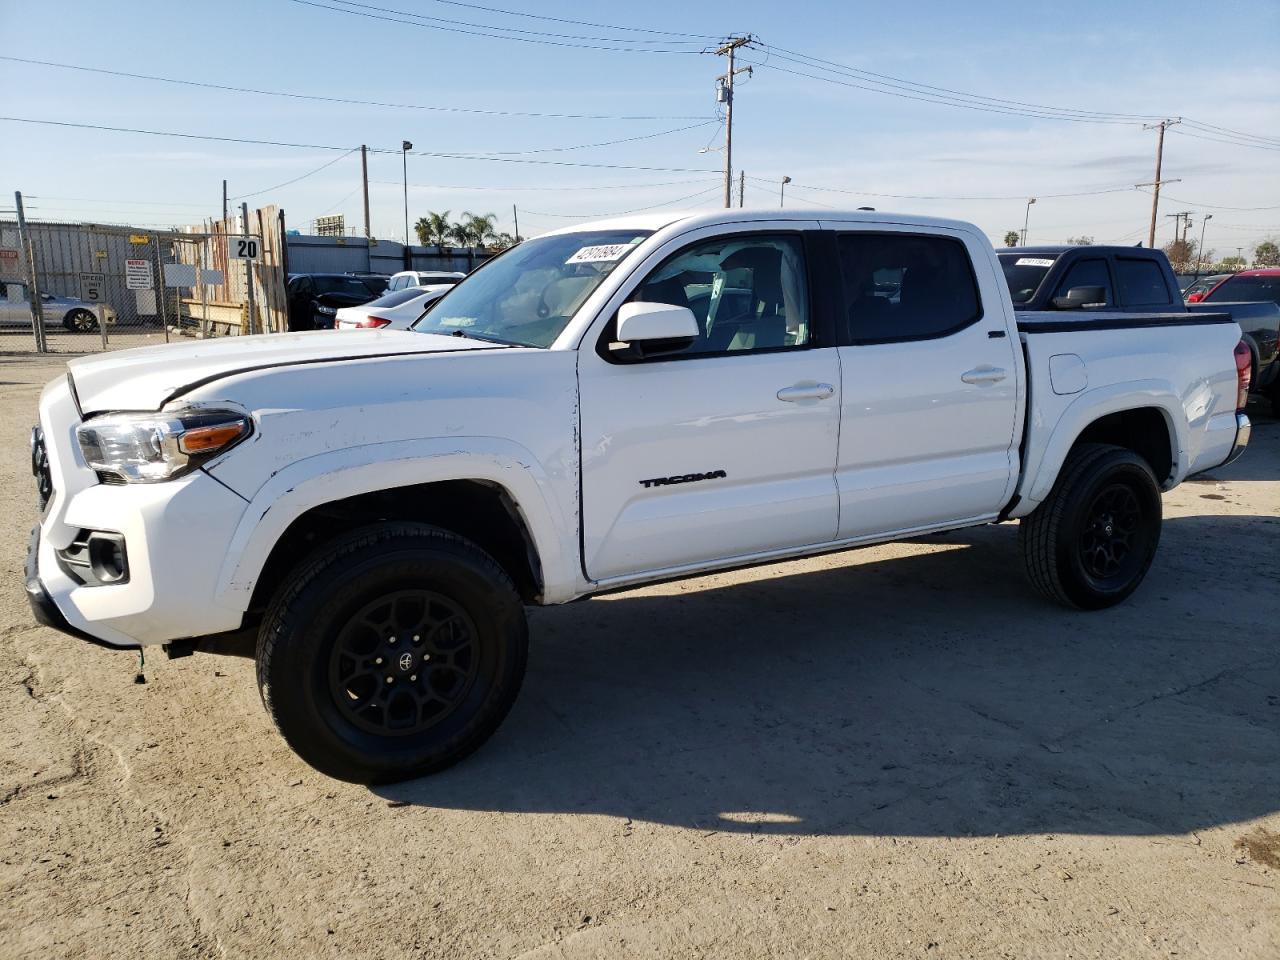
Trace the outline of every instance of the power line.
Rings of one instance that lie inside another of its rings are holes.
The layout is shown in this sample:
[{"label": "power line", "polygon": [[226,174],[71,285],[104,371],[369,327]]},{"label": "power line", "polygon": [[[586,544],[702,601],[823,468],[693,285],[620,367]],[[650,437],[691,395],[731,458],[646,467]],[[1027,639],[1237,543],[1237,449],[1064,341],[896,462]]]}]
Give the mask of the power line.
[{"label": "power line", "polygon": [[[420,15],[384,8],[370,6],[365,9],[354,9],[315,2],[311,0],[288,0],[296,4],[365,18],[435,30],[494,39],[500,39],[567,48],[602,50],[614,52],[667,54],[698,54],[701,50],[613,46],[603,42],[572,42],[567,39],[551,39],[559,35],[530,36],[510,35],[515,29],[472,24],[466,25],[482,29],[469,29],[465,26],[449,26],[444,23],[463,23],[459,21],[439,21],[428,23],[412,18]],[[630,40],[626,41],[617,40],[612,42],[646,43],[651,41]],[[577,38],[586,41],[605,38],[585,38]],[[369,12],[377,9],[384,13]]]},{"label": "power line", "polygon": [[1174,130],[1177,135],[1206,141],[1273,151],[1280,150],[1280,144],[1273,144],[1261,143],[1237,139],[1231,139],[1206,135],[1202,133],[1193,133]]},{"label": "power line", "polygon": [[538,119],[610,120],[621,121],[700,120],[704,117],[689,115],[611,115],[518,111],[388,102],[237,86],[116,70],[5,55],[0,55],[0,60],[145,81],[239,93],[349,105],[488,116],[516,117]]},{"label": "power line", "polygon": [[614,25],[543,15],[492,7],[455,0],[431,0],[434,2],[492,13],[523,17],[531,19],[626,32],[637,32],[676,37],[687,37],[700,40],[712,40],[716,38],[709,35],[705,36],[639,27]]},{"label": "power line", "polygon": [[[346,146],[311,144],[166,131],[21,117],[0,116],[1,121],[79,129],[85,129],[205,141],[316,150],[328,150],[348,152],[356,148]],[[712,171],[696,168],[680,168],[621,164],[610,164],[531,159],[520,157],[498,156],[436,151],[407,151],[411,155],[444,159],[485,162],[517,163],[590,169],[635,170],[653,172],[688,173],[711,173]],[[369,148],[369,152],[399,155],[401,150],[389,148]]]},{"label": "power line", "polygon": [[[1273,205],[1246,207],[1219,205],[1173,197],[1166,194],[1166,198],[1178,203],[1211,209],[1241,212],[1264,211],[1280,209],[1280,205]],[[1148,192],[1139,188],[1143,193]]]},{"label": "power line", "polygon": [[276,185],[232,197],[231,200],[241,200],[256,196],[286,187],[298,182],[323,171],[356,152],[360,148],[352,148],[348,152],[330,160],[319,167],[292,179]]},{"label": "power line", "polygon": [[557,218],[588,220],[622,216],[660,208],[702,197],[720,190],[721,185],[717,184],[709,188],[681,197],[646,206],[634,208],[628,210],[603,213],[579,214],[567,214],[543,212],[528,210],[522,207],[521,212],[535,216]]},{"label": "power line", "polygon": [[[516,192],[575,192],[585,190],[613,190],[638,189],[698,183],[704,182],[706,178],[669,181],[632,183],[627,184],[587,185],[566,186],[562,184],[555,186],[476,186],[409,183],[409,188],[439,190]],[[370,180],[371,184],[401,187],[401,181],[386,181]],[[708,172],[707,177],[719,178],[721,174]]]},{"label": "power line", "polygon": [[[1052,194],[1040,193],[1002,196],[908,195],[893,194],[844,188],[824,187],[793,182],[787,186],[795,188],[860,196],[893,199],[966,201],[1025,201],[1027,197],[1032,195],[1046,199],[1091,196],[1130,191],[1134,189],[1132,184],[1105,186],[1094,190]],[[774,185],[777,181],[749,175],[747,179]]]}]

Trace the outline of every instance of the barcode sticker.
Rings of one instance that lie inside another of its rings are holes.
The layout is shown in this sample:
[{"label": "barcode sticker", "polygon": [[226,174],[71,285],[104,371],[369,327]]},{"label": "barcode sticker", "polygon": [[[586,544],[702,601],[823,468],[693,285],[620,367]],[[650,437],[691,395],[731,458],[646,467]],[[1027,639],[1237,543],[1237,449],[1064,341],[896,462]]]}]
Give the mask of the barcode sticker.
[{"label": "barcode sticker", "polygon": [[1052,259],[1040,258],[1019,258],[1014,265],[1019,266],[1050,267],[1056,262]]},{"label": "barcode sticker", "polygon": [[583,263],[608,262],[617,260],[632,248],[633,244],[608,244],[587,246],[580,249],[564,262],[568,264]]}]

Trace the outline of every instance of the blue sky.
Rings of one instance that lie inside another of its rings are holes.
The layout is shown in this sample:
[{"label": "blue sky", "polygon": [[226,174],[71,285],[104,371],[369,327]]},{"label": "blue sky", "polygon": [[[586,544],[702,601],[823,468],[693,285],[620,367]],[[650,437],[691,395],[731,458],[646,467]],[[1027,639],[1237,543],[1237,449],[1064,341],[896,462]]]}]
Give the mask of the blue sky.
[{"label": "blue sky", "polygon": [[[710,36],[749,31],[774,48],[745,54],[760,67],[740,82],[735,107],[735,165],[748,173],[747,205],[776,206],[779,178],[789,175],[788,207],[866,206],[971,219],[995,238],[1022,225],[1026,196],[1036,196],[1028,239],[1053,243],[1084,232],[1105,243],[1144,239],[1151,200],[1131,185],[1151,179],[1156,135],[1139,123],[1079,123],[965,109],[880,94],[779,71],[801,68],[778,48],[928,85],[992,97],[1116,114],[1183,116],[1280,141],[1280,4],[1274,2],[949,2],[693,3],[655,0],[643,5],[476,0],[486,6],[605,24]],[[432,107],[667,117],[633,121],[511,117],[320,102],[184,87],[0,60],[5,116],[322,145],[397,148],[404,138],[423,151],[508,154],[507,161],[409,156],[410,217],[432,210],[495,212],[506,230],[516,203],[525,236],[598,215],[670,203],[671,209],[717,206],[722,153],[715,115],[714,82],[724,60],[707,55],[610,52],[469,35],[346,14],[287,0],[226,0],[215,5],[133,0],[127,5],[0,0],[5,55],[218,84]],[[23,189],[35,217],[163,224],[195,222],[218,211],[223,176],[232,195],[283,205],[292,227],[329,212],[360,226],[359,157],[324,150],[201,141],[0,122],[0,190]],[[1223,255],[1280,233],[1280,150],[1205,139],[1206,130],[1183,126],[1167,137],[1164,175],[1176,179],[1161,206],[1160,240],[1171,237],[1170,211],[1211,212],[1206,244]],[[374,6],[435,17],[552,33],[655,41],[659,36],[499,14],[434,0],[362,0]],[[402,233],[401,159],[398,153],[370,156],[373,233],[396,240]],[[668,168],[682,172],[561,166],[516,160]],[[559,148],[653,135],[650,139],[587,149]],[[277,190],[259,192],[332,162],[326,169]]]}]

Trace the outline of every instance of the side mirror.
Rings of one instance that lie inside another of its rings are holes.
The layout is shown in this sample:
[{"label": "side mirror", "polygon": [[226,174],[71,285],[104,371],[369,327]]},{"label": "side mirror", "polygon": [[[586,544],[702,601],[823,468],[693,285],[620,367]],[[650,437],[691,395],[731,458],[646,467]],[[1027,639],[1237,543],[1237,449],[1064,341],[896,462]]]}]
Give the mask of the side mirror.
[{"label": "side mirror", "polygon": [[657,303],[627,302],[620,307],[617,316],[616,340],[608,346],[611,356],[626,360],[638,360],[685,350],[698,338],[700,332],[696,318],[688,307]]},{"label": "side mirror", "polygon": [[1104,306],[1106,301],[1106,291],[1104,287],[1098,286],[1084,286],[1070,288],[1066,295],[1053,298],[1052,303],[1056,309],[1079,309],[1089,306]]}]

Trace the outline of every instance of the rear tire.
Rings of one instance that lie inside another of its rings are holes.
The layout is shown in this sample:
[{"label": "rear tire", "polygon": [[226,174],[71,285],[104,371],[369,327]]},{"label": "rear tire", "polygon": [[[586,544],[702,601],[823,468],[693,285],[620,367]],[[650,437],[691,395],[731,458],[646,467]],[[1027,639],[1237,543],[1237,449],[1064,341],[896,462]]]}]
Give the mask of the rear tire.
[{"label": "rear tire", "polygon": [[1149,569],[1159,541],[1162,519],[1162,504],[1158,484],[1147,462],[1129,449],[1103,444],[1081,444],[1071,451],[1048,498],[1020,523],[1019,539],[1029,580],[1044,596],[1063,604],[1083,609],[1101,609],[1120,603],[1138,587]]},{"label": "rear tire", "polygon": [[438,771],[466,757],[490,737],[512,706],[522,682],[527,658],[527,628],[521,601],[508,575],[475,544],[438,528],[416,523],[385,523],[360,529],[323,547],[290,576],[272,602],[260,633],[256,655],[258,683],[265,707],[287,743],[310,765],[329,776],[356,783],[392,783]]}]

